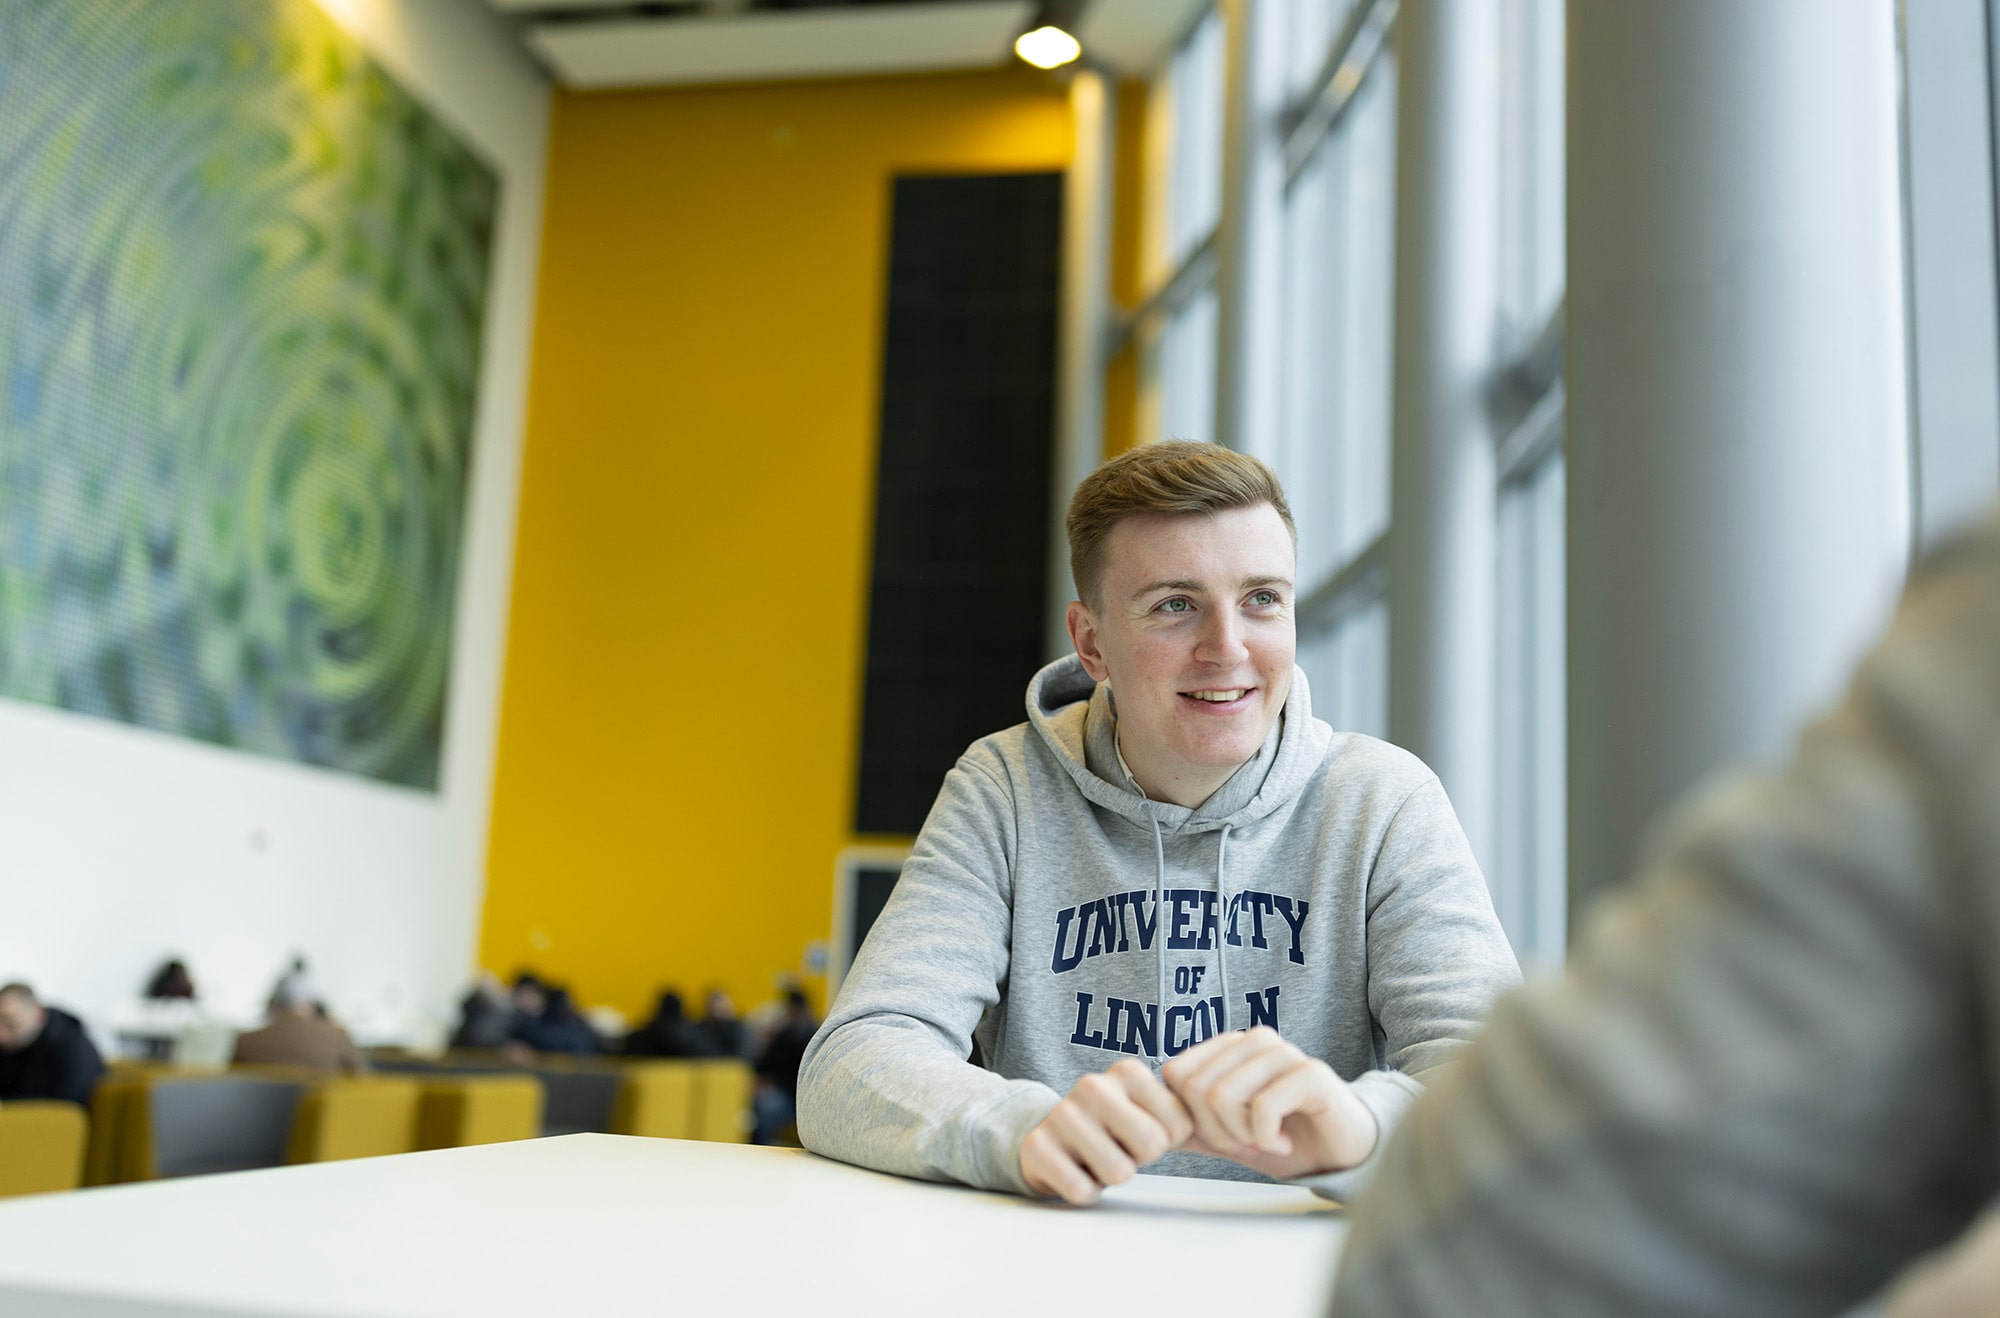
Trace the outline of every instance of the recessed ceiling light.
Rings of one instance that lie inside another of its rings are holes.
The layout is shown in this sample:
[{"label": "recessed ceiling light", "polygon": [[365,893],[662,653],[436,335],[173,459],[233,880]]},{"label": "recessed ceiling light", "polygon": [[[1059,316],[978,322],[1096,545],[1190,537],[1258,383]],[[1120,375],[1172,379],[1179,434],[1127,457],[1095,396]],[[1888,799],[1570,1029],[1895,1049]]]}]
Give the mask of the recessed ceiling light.
[{"label": "recessed ceiling light", "polygon": [[1067,32],[1054,26],[1042,26],[1020,36],[1015,43],[1015,52],[1025,61],[1039,68],[1052,69],[1076,60],[1082,51],[1077,40]]}]

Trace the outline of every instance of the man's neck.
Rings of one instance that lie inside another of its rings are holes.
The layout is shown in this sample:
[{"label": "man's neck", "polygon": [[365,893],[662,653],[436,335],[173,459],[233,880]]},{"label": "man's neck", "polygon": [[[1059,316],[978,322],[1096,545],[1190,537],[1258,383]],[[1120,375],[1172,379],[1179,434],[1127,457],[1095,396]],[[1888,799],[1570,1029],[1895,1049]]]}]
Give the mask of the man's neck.
[{"label": "man's neck", "polygon": [[1199,777],[1186,776],[1178,778],[1153,774],[1133,765],[1126,755],[1121,736],[1114,734],[1114,746],[1121,766],[1144,798],[1196,810],[1211,797],[1241,766],[1221,768]]}]

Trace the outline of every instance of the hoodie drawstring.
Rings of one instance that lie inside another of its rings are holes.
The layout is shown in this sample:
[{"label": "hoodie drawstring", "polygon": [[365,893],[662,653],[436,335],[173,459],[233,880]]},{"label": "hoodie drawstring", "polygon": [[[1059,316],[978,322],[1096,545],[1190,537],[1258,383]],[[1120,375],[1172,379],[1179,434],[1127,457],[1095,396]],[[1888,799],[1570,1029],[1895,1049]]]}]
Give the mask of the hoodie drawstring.
[{"label": "hoodie drawstring", "polygon": [[1156,1060],[1156,1068],[1164,1065],[1165,1055],[1164,1051],[1167,1005],[1167,963],[1166,952],[1167,930],[1164,909],[1164,860],[1163,837],[1157,815],[1149,805],[1147,812],[1153,827],[1156,851],[1156,878],[1154,890],[1155,908],[1155,930],[1154,943],[1157,954],[1158,974],[1158,990],[1155,1027],[1160,1047]]},{"label": "hoodie drawstring", "polygon": [[1222,1002],[1222,1012],[1218,1030],[1226,1033],[1229,1029],[1229,1002],[1230,998],[1226,967],[1227,919],[1228,908],[1225,863],[1227,841],[1233,825],[1225,823],[1220,832],[1218,847],[1216,884],[1218,907],[1218,925],[1216,939],[1217,970]]}]

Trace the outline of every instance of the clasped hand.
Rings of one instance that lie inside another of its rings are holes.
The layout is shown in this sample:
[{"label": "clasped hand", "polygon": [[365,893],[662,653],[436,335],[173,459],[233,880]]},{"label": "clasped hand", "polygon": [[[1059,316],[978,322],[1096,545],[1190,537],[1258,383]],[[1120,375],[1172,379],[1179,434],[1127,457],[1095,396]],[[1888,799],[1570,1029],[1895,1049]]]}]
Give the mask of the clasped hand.
[{"label": "clasped hand", "polygon": [[1309,1057],[1268,1027],[1216,1035],[1168,1062],[1157,1077],[1138,1059],[1125,1059],[1103,1072],[1085,1075],[1056,1107],[1023,1138],[1020,1148],[1022,1174],[1034,1192],[1080,1205],[1093,1203],[1105,1187],[1122,1183],[1169,1150],[1181,1149],[1232,1160],[1280,1180],[1338,1170],[1360,1163],[1372,1152],[1378,1134],[1372,1114],[1325,1062]]}]

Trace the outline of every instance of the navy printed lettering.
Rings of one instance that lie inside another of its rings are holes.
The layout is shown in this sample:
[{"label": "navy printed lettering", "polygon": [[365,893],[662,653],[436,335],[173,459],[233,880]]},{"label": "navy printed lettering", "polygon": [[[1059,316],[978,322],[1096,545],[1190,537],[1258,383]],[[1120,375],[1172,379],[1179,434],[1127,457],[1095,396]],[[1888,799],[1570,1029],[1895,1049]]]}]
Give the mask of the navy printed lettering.
[{"label": "navy printed lettering", "polygon": [[[1194,1042],[1192,1028],[1194,1017],[1193,1009],[1184,1005],[1177,1005],[1168,1009],[1165,1016],[1163,1043],[1164,1041],[1166,1055],[1171,1056],[1178,1055]],[[1176,1022],[1189,1026],[1189,1037],[1176,1043]]]},{"label": "navy printed lettering", "polygon": [[1116,950],[1116,930],[1112,924],[1109,900],[1100,899],[1081,908],[1092,920],[1092,935],[1086,956],[1095,957],[1103,953]]},{"label": "navy printed lettering", "polygon": [[1063,946],[1067,932],[1077,913],[1076,907],[1062,909],[1057,915],[1057,926],[1052,967],[1053,973],[1060,975],[1075,968],[1084,958],[1084,929],[1079,923],[1074,951],[1066,955]]},{"label": "navy printed lettering", "polygon": [[1142,951],[1151,950],[1159,920],[1159,902],[1151,902],[1151,919],[1146,914],[1152,894],[1143,890],[1131,892],[1130,897]]},{"label": "navy printed lettering", "polygon": [[1103,1047],[1103,1038],[1101,1032],[1093,1032],[1086,1037],[1084,1031],[1088,1023],[1089,1010],[1094,996],[1086,992],[1078,992],[1076,995],[1078,1006],[1076,1026],[1070,1039],[1072,1043],[1089,1047]]},{"label": "navy printed lettering", "polygon": [[1172,889],[1163,894],[1173,907],[1173,915],[1167,947],[1174,950],[1193,950],[1202,946],[1193,930],[1194,919],[1202,893],[1198,890]]},{"label": "navy printed lettering", "polygon": [[1252,946],[1261,949],[1269,947],[1264,932],[1264,914],[1273,909],[1273,899],[1270,894],[1259,892],[1248,892],[1243,895],[1251,910],[1253,923]]},{"label": "navy printed lettering", "polygon": [[1218,893],[1205,891],[1200,894],[1202,909],[1202,921],[1199,948],[1203,950],[1210,950],[1214,945],[1217,933]]},{"label": "navy printed lettering", "polygon": [[1259,1025],[1266,1025],[1274,1030],[1278,1029],[1278,999],[1281,986],[1274,985],[1264,990],[1262,994],[1252,991],[1245,994],[1250,1012],[1249,1027],[1253,1028]]},{"label": "navy printed lettering", "polygon": [[[1157,1055],[1158,1047],[1157,1029],[1158,1009],[1156,1004],[1147,1003],[1125,1002],[1125,1036],[1119,1048],[1126,1054],[1153,1056]],[[1107,1047],[1112,1036],[1107,1030]]]},{"label": "navy printed lettering", "polygon": [[1293,900],[1284,896],[1274,896],[1272,900],[1290,928],[1291,944],[1288,954],[1289,960],[1295,964],[1304,965],[1301,945],[1302,927],[1310,903],[1303,899],[1297,900],[1295,916]]}]

